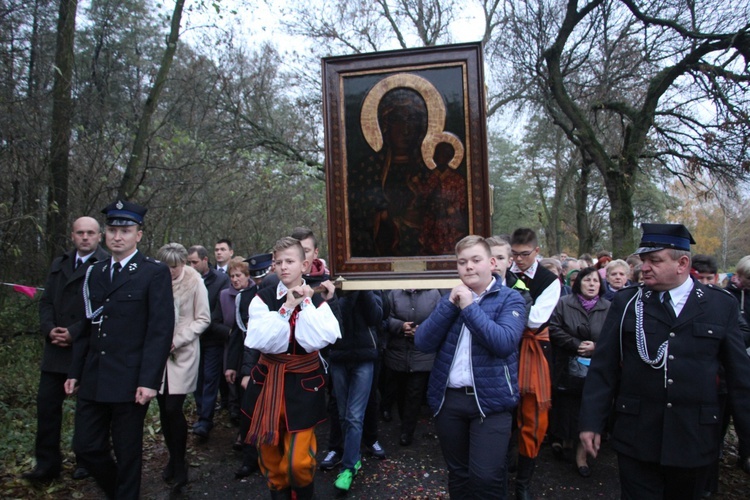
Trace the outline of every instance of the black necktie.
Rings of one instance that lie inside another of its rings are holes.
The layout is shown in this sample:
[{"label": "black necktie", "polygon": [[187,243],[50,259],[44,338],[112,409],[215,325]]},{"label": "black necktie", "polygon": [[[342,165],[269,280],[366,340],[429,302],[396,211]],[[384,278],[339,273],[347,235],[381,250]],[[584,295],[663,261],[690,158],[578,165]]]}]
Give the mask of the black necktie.
[{"label": "black necktie", "polygon": [[120,263],[116,262],[113,266],[112,276],[111,277],[111,281],[114,282],[122,267]]},{"label": "black necktie", "polygon": [[81,258],[79,257],[78,257],[75,263],[74,270],[75,270],[81,266],[82,264],[83,263]]},{"label": "black necktie", "polygon": [[672,320],[676,319],[675,311],[671,304],[671,297],[668,291],[662,295],[662,305],[664,306],[665,310],[669,316]]}]

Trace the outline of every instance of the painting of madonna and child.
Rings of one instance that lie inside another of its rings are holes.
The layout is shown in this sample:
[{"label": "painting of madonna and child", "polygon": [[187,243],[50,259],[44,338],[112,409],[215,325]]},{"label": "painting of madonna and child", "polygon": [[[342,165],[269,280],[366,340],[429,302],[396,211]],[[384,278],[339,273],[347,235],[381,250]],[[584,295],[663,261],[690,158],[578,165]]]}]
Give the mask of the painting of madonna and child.
[{"label": "painting of madonna and child", "polygon": [[486,162],[484,148],[477,146],[485,140],[484,129],[478,130],[470,96],[470,81],[466,61],[436,61],[389,68],[385,58],[386,67],[363,68],[359,66],[338,75],[339,94],[337,127],[329,127],[327,133],[338,133],[338,140],[333,140],[329,152],[343,164],[342,175],[329,179],[345,190],[343,201],[339,190],[336,195],[343,203],[334,208],[334,216],[343,214],[345,222],[346,259],[393,259],[417,257],[453,256],[456,241],[475,232],[485,219],[472,215],[482,211],[486,195]]}]

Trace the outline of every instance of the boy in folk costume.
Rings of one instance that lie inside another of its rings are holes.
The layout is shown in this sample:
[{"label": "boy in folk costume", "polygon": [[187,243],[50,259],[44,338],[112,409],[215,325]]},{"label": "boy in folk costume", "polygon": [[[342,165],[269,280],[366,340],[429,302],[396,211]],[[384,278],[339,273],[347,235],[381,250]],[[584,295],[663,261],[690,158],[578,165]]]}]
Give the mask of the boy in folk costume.
[{"label": "boy in folk costume", "polygon": [[279,239],[274,248],[275,268],[281,282],[275,287],[267,287],[260,290],[250,303],[246,347],[261,351],[260,359],[253,369],[247,390],[252,392],[255,400],[255,408],[247,440],[258,447],[260,468],[268,483],[273,499],[290,499],[293,490],[298,500],[313,498],[316,445],[314,426],[326,418],[325,384],[326,379],[318,351],[341,337],[339,324],[326,301],[304,281],[302,274],[309,264],[299,240],[289,237]]},{"label": "boy in folk costume", "polygon": [[517,500],[528,500],[532,498],[530,487],[536,460],[548,427],[548,412],[551,405],[551,382],[548,363],[550,348],[548,325],[552,313],[560,298],[561,284],[554,273],[540,265],[537,259],[539,252],[538,240],[534,231],[528,228],[519,228],[514,231],[511,237],[511,255],[514,261],[511,269],[528,288],[533,302],[529,312],[520,347],[518,380],[521,399],[518,406],[517,417],[519,433],[519,449],[517,471],[515,486]]}]

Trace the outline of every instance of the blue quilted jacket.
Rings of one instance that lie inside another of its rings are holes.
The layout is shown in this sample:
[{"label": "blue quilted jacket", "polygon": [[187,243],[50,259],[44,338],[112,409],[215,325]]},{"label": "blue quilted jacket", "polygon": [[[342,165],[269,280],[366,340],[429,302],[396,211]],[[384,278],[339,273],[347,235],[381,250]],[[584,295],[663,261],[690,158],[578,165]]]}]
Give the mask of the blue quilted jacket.
[{"label": "blue quilted jacket", "polygon": [[430,316],[417,329],[415,337],[415,348],[427,352],[436,352],[436,357],[430,377],[427,396],[428,402],[435,415],[439,412],[442,406],[450,372],[461,331],[464,324],[472,335],[471,350],[472,370],[477,404],[480,412],[484,416],[513,409],[518,404],[518,348],[526,320],[525,301],[518,292],[500,284],[499,276],[495,275],[496,282],[481,299],[462,310],[449,300],[449,293],[444,296]]}]

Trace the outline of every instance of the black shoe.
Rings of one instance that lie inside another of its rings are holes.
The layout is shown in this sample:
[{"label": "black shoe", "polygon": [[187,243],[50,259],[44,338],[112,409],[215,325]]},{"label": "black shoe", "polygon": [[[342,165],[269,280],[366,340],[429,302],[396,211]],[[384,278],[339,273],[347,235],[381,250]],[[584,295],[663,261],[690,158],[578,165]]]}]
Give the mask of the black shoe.
[{"label": "black shoe", "polygon": [[324,459],[320,462],[319,467],[322,470],[331,470],[341,463],[342,457],[340,453],[334,450],[329,450]]},{"label": "black shoe", "polygon": [[188,475],[186,465],[181,467],[175,467],[174,483],[171,489],[171,493],[174,495],[179,495],[182,493],[182,489],[188,482]]},{"label": "black shoe", "polygon": [[205,440],[209,439],[209,433],[210,431],[208,427],[203,425],[199,425],[199,426],[193,428],[193,434]]},{"label": "black shoe", "polygon": [[383,421],[387,422],[391,422],[392,420],[392,416],[391,411],[387,410],[383,410],[381,414]]},{"label": "black shoe", "polygon": [[558,442],[553,442],[551,445],[551,450],[553,455],[555,459],[560,461],[564,460],[564,451],[562,443]]},{"label": "black shoe", "polygon": [[43,483],[51,482],[59,476],[59,471],[49,469],[47,470],[43,470],[36,467],[34,469],[28,472],[22,474],[22,478],[29,481]]},{"label": "black shoe", "polygon": [[591,472],[589,467],[587,466],[578,466],[577,469],[580,476],[584,478],[587,478],[591,476]]},{"label": "black shoe", "polygon": [[174,465],[172,461],[170,460],[163,470],[161,474],[161,476],[164,481],[168,483],[172,481],[174,477]]},{"label": "black shoe", "polygon": [[250,465],[244,463],[239,469],[235,471],[235,479],[242,479],[248,477],[255,472],[259,470],[259,467],[257,463],[254,463]]},{"label": "black shoe", "polygon": [[75,480],[82,480],[87,478],[91,476],[89,472],[85,467],[81,466],[77,466],[74,471],[71,477]]},{"label": "black shoe", "polygon": [[400,437],[400,441],[399,442],[401,446],[407,446],[411,445],[413,438],[414,437],[406,433],[402,433]]},{"label": "black shoe", "polygon": [[242,451],[244,443],[242,437],[241,433],[238,433],[236,438],[232,446],[233,450],[236,451]]}]

